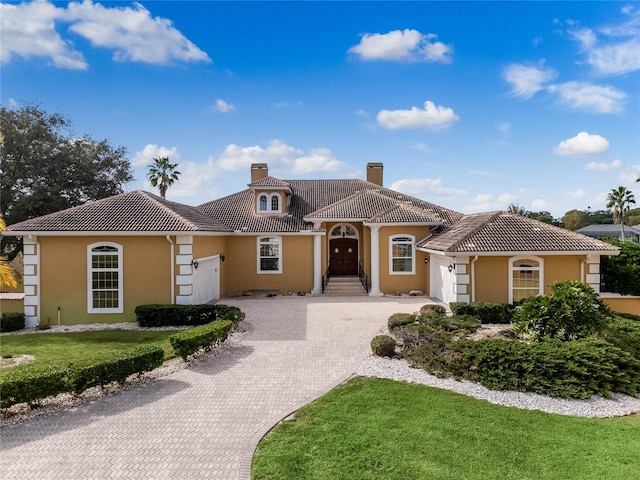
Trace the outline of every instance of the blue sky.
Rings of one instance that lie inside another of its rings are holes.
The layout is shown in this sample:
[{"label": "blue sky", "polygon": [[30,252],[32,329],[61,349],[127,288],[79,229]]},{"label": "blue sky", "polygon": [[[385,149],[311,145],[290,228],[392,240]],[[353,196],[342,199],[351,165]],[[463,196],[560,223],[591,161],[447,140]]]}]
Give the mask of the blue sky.
[{"label": "blue sky", "polygon": [[621,184],[640,192],[636,179],[640,169],[640,4],[636,2],[205,2],[55,2],[3,2],[1,6],[1,105],[11,107],[36,103],[49,112],[60,112],[73,121],[74,132],[126,147],[137,179],[127,189],[151,189],[144,177],[153,157],[166,156],[179,164],[182,179],[167,192],[167,199],[195,205],[242,190],[249,181],[249,164],[267,161],[272,175],[284,179],[311,178],[364,178],[366,162],[384,162],[384,185],[464,213],[504,209],[513,202],[535,211],[546,210],[558,217],[570,209],[603,209],[607,192]]}]

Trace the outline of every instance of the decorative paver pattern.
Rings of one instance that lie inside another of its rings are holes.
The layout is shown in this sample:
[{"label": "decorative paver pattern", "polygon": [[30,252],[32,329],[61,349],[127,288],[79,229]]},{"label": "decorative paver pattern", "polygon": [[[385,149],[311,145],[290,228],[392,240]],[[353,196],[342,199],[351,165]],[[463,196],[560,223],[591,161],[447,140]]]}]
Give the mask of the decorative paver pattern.
[{"label": "decorative paver pattern", "polygon": [[248,334],[242,342],[189,368],[129,390],[75,408],[1,429],[0,476],[3,480],[90,479],[248,479],[253,452],[260,438],[280,420],[350,377],[370,351],[369,342],[374,335],[385,329],[387,316],[400,311],[411,312],[428,302],[427,298],[296,298],[277,297],[268,299],[230,299],[223,302],[240,307],[247,315]]}]

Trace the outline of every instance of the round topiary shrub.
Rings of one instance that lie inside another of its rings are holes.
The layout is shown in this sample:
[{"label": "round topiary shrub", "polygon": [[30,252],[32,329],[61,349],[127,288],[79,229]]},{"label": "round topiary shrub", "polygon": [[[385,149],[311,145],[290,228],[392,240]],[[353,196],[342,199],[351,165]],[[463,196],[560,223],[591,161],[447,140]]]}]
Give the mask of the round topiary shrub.
[{"label": "round topiary shrub", "polygon": [[429,304],[422,306],[420,309],[420,313],[424,315],[444,315],[446,314],[446,310],[443,306],[435,304]]},{"label": "round topiary shrub", "polygon": [[391,329],[417,322],[416,321],[416,315],[409,313],[395,313],[388,318],[388,328]]},{"label": "round topiary shrub", "polygon": [[371,342],[371,348],[373,352],[376,356],[393,357],[395,354],[396,342],[394,338],[388,335],[378,335],[373,338]]}]

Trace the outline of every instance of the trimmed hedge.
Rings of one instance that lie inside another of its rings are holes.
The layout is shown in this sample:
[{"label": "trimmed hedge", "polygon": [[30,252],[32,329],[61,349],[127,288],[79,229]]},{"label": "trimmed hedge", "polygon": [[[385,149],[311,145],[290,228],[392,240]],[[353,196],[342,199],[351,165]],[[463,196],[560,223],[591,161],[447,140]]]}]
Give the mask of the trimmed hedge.
[{"label": "trimmed hedge", "polygon": [[203,325],[213,321],[222,319],[231,321],[236,323],[244,319],[245,314],[240,309],[236,307],[224,305],[212,305],[208,304],[188,305],[149,304],[136,306],[135,313],[138,324],[143,327],[150,327]]},{"label": "trimmed hedge", "polygon": [[391,315],[388,319],[387,323],[390,330],[398,327],[411,324],[416,322],[417,318],[416,314],[406,313],[396,313]]},{"label": "trimmed hedge", "polygon": [[446,315],[446,310],[443,306],[435,304],[425,304],[427,305],[423,305],[420,309],[420,313],[424,315]]},{"label": "trimmed hedge", "polygon": [[123,383],[130,375],[152,370],[162,365],[164,358],[164,351],[161,346],[145,345],[134,349],[123,351],[115,351],[111,358],[95,360],[87,360],[81,363],[72,364],[68,367],[69,373],[71,390],[76,394],[95,386],[102,386],[114,382]]},{"label": "trimmed hedge", "polygon": [[66,392],[80,393],[89,387],[106,385],[114,381],[123,383],[129,375],[151,370],[163,364],[164,352],[161,346],[147,345],[124,351],[114,351],[111,358],[96,360],[88,360],[80,364],[72,364],[65,368],[50,367],[42,370],[18,370],[8,373],[0,384],[0,408],[6,408],[18,403],[30,403],[43,398]]},{"label": "trimmed hedge", "polygon": [[517,306],[507,303],[473,302],[474,303],[456,302],[451,302],[450,307],[454,315],[470,315],[477,318],[484,324],[488,323],[497,324],[507,324],[512,323],[516,307]]},{"label": "trimmed hedge", "polygon": [[21,330],[25,328],[25,317],[24,313],[14,312],[7,312],[1,314],[0,321],[0,332],[9,332]]},{"label": "trimmed hedge", "polygon": [[588,398],[594,395],[609,396],[611,392],[618,392],[637,396],[640,392],[640,360],[634,358],[630,353],[602,340],[590,338],[567,342],[563,342],[555,339],[531,344],[518,341],[496,339],[473,341],[461,340],[453,344],[453,349],[461,354],[462,359],[457,366],[460,370],[451,372],[479,382],[490,389],[503,390],[528,391],[555,397],[574,398]]},{"label": "trimmed hedge", "polygon": [[227,337],[234,323],[229,320],[217,320],[208,324],[195,327],[188,330],[173,334],[169,338],[171,345],[175,352],[186,361],[189,356],[197,352],[202,348],[208,350],[216,343],[224,341]]},{"label": "trimmed hedge", "polygon": [[395,356],[396,342],[394,338],[388,335],[376,335],[371,341],[371,348],[374,355],[383,357],[391,357]]}]

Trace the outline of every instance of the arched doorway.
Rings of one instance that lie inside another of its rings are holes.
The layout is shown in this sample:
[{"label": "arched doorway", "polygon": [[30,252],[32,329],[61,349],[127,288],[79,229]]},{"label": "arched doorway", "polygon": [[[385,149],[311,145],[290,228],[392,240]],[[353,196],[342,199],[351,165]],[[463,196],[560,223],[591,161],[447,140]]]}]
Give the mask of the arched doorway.
[{"label": "arched doorway", "polygon": [[349,275],[358,275],[358,232],[352,225],[346,224],[341,224],[333,227],[330,233],[329,244],[329,271],[332,276]]}]

